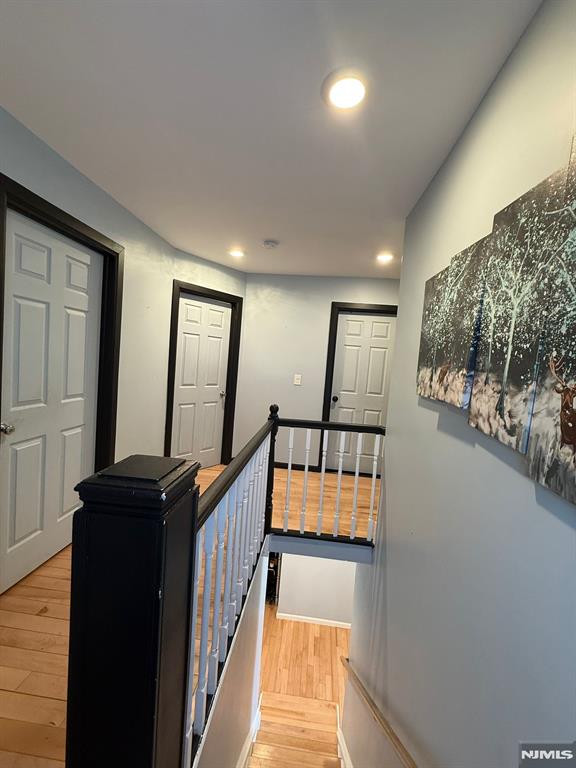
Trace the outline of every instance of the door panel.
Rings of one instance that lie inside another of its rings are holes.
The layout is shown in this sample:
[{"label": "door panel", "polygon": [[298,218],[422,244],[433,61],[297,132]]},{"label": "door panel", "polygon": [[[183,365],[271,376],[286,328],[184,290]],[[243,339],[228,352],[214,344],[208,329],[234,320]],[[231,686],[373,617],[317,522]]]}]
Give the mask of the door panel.
[{"label": "door panel", "polygon": [[223,303],[184,296],[179,299],[178,335],[176,361],[171,455],[200,461],[204,467],[220,463],[225,400],[225,388],[226,384],[231,314],[231,307]]},{"label": "door panel", "polygon": [[[394,341],[395,318],[376,316],[339,314],[332,394],[339,399],[331,405],[330,420],[356,424],[385,425],[390,371],[390,362]],[[363,435],[360,471],[371,473],[375,436]],[[343,469],[350,471],[355,470],[357,435],[348,434],[345,441]],[[327,466],[334,469],[338,467],[338,455],[339,435],[333,432],[329,436],[328,445]]]},{"label": "door panel", "polygon": [[15,427],[14,434],[0,436],[0,589],[4,590],[70,543],[72,515],[79,502],[73,486],[94,470],[102,267],[101,256],[10,210],[7,217],[1,413],[2,421]]}]

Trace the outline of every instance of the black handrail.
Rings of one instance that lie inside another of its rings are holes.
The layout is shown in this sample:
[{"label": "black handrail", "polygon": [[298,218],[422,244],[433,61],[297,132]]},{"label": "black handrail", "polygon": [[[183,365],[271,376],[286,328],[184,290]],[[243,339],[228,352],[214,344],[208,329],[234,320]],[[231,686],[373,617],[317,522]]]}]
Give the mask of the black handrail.
[{"label": "black handrail", "polygon": [[281,427],[307,428],[320,430],[337,431],[380,435],[384,436],[386,433],[385,427],[377,425],[358,424],[335,422],[298,419],[288,419],[283,417],[278,419],[278,426]]},{"label": "black handrail", "polygon": [[255,434],[224,470],[200,496],[196,526],[197,531],[202,527],[250,460],[258,448],[272,430],[273,422],[270,418]]}]

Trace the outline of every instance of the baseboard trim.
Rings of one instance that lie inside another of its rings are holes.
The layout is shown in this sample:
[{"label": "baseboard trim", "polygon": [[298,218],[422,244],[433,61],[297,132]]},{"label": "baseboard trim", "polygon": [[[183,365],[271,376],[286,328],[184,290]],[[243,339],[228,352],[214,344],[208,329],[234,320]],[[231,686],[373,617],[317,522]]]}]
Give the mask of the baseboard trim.
[{"label": "baseboard trim", "polygon": [[237,762],[235,768],[246,768],[248,762],[250,757],[251,749],[260,728],[261,720],[261,701],[262,695],[260,695],[257,712],[252,722],[249,734],[247,736]]},{"label": "baseboard trim", "polygon": [[276,612],[276,618],[280,619],[296,621],[343,628],[351,628],[351,623],[335,621],[313,617]]},{"label": "baseboard trim", "polygon": [[340,724],[338,724],[337,735],[338,748],[339,754],[343,764],[343,768],[354,768],[344,735],[341,729]]}]

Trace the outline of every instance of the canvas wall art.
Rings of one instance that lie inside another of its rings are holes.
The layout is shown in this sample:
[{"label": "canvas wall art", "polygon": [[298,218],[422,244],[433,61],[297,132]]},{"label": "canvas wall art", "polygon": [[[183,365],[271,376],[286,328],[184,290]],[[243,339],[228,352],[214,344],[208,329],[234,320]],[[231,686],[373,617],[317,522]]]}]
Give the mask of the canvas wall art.
[{"label": "canvas wall art", "polygon": [[496,215],[493,229],[486,246],[486,257],[479,277],[484,286],[485,296],[478,363],[474,378],[469,419],[471,425],[522,453],[526,453],[530,434],[535,382],[540,363],[545,320],[557,273],[561,268],[559,258],[566,235],[565,217],[560,213],[565,201],[567,172],[564,170],[548,178]]},{"label": "canvas wall art", "polygon": [[484,239],[455,255],[448,267],[426,283],[420,351],[418,365],[418,392],[423,396],[439,400],[458,407],[467,408],[470,398],[479,336],[482,300],[482,286],[477,279],[478,264],[482,258]]},{"label": "canvas wall art", "polygon": [[559,213],[567,229],[566,236],[561,248],[549,299],[545,328],[542,343],[542,357],[537,376],[530,438],[527,457],[530,475],[533,479],[576,504],[576,413],[574,400],[576,396],[576,152],[573,151],[568,174],[565,202]]},{"label": "canvas wall art", "polygon": [[470,425],[525,455],[531,477],[576,504],[576,320],[576,152],[574,148],[568,165],[517,199],[495,216],[491,234],[455,256],[449,266],[426,283],[417,379],[417,394],[466,409]]}]

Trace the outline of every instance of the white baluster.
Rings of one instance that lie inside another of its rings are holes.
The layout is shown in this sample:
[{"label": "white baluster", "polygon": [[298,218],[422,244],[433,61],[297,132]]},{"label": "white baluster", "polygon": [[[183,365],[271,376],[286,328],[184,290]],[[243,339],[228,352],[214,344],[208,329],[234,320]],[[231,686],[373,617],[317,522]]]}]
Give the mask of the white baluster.
[{"label": "white baluster", "polygon": [[[227,504],[227,526],[226,549],[226,564],[223,603],[222,620],[220,627],[219,650],[219,660],[222,664],[226,660],[228,639],[229,633],[230,621],[234,622],[235,613],[231,598],[233,594],[232,584],[233,578],[234,545],[235,525],[235,515],[236,483],[234,483],[228,491]],[[234,630],[234,624],[232,624],[232,634]]]},{"label": "white baluster", "polygon": [[381,435],[376,435],[373,452],[373,462],[372,471],[371,490],[367,538],[369,542],[373,539],[374,531],[374,509],[378,460],[380,451]]},{"label": "white baluster", "polygon": [[262,522],[261,529],[261,535],[260,540],[263,541],[265,534],[266,503],[267,484],[270,452],[270,435],[268,435],[265,447],[265,455],[263,471],[261,494],[261,518]]},{"label": "white baluster", "polygon": [[261,464],[262,446],[261,444],[255,455],[255,470],[254,493],[253,516],[252,528],[253,550],[253,554],[252,571],[255,566],[258,557],[259,547],[259,503],[260,481],[260,476],[262,468]]},{"label": "white baluster", "polygon": [[247,525],[248,547],[247,569],[246,580],[248,582],[251,576],[252,568],[255,561],[253,526],[255,514],[255,494],[256,472],[256,459],[254,455],[249,464],[250,469],[249,472],[248,509],[248,521]]},{"label": "white baluster", "polygon": [[340,432],[340,438],[339,447],[337,452],[338,460],[338,474],[337,485],[336,504],[334,521],[333,532],[334,537],[338,536],[339,528],[340,507],[341,499],[342,470],[343,466],[343,460],[345,445],[346,432]]},{"label": "white baluster", "polygon": [[242,580],[243,558],[245,531],[245,519],[243,514],[244,508],[244,490],[246,483],[246,467],[240,476],[237,490],[236,511],[237,509],[236,520],[236,524],[238,531],[238,535],[237,539],[238,545],[238,556],[236,561],[236,569],[235,573],[236,585],[236,600],[235,611],[237,617],[239,615],[242,605],[242,598],[243,594],[242,587]]},{"label": "white baluster", "polygon": [[286,492],[284,516],[284,524],[283,529],[285,533],[288,530],[289,520],[290,496],[292,464],[294,441],[294,428],[290,428],[289,431],[288,464],[287,473]]},{"label": "white baluster", "polygon": [[351,529],[350,538],[354,539],[356,535],[357,521],[358,493],[360,464],[362,449],[362,441],[363,437],[362,433],[357,433],[356,453],[355,476],[354,482],[353,501],[351,524]]},{"label": "white baluster", "polygon": [[258,552],[260,552],[260,546],[263,539],[264,519],[263,511],[264,507],[264,492],[266,481],[265,469],[266,457],[266,450],[267,440],[261,445],[260,466],[257,507],[257,523],[256,532],[258,548]]},{"label": "white baluster", "polygon": [[252,533],[253,535],[254,566],[258,558],[260,538],[260,501],[261,477],[263,466],[263,443],[258,448],[256,455],[256,470],[254,492],[254,513]]},{"label": "white baluster", "polygon": [[319,505],[317,519],[317,528],[316,532],[318,536],[322,534],[323,516],[324,486],[325,482],[325,474],[327,457],[328,437],[329,433],[326,429],[323,434],[321,466],[320,486],[319,499]]},{"label": "white baluster", "polygon": [[198,673],[198,684],[196,694],[194,724],[194,733],[198,735],[202,733],[205,724],[206,714],[207,686],[207,672],[209,625],[212,576],[212,565],[214,549],[215,515],[213,512],[204,525],[204,578],[202,608],[201,631]]},{"label": "white baluster", "polygon": [[202,530],[197,531],[193,571],[194,573],[191,606],[190,611],[190,641],[187,676],[186,708],[185,713],[186,720],[185,729],[184,759],[183,765],[188,767],[191,763],[192,738],[193,724],[193,709],[195,689],[194,684],[194,677],[196,660],[195,655],[196,632],[198,609],[198,593],[200,569],[201,555]]},{"label": "white baluster", "polygon": [[256,552],[259,553],[260,549],[260,543],[262,540],[262,528],[261,501],[261,497],[263,482],[263,477],[265,454],[265,443],[263,442],[259,448],[258,459],[258,468],[256,490],[256,511],[255,532]]},{"label": "white baluster", "polygon": [[307,495],[308,483],[309,461],[311,442],[311,436],[312,432],[311,429],[307,429],[306,432],[305,455],[305,463],[303,487],[302,505],[300,519],[300,533],[304,533],[306,525],[306,517]]},{"label": "white baluster", "polygon": [[219,647],[219,637],[222,606],[222,588],[224,561],[224,550],[227,514],[227,496],[225,496],[217,507],[215,514],[216,518],[217,536],[216,561],[215,577],[212,632],[212,640],[208,663],[208,683],[207,690],[209,695],[213,695],[216,690],[218,679]]},{"label": "white baluster", "polygon": [[250,461],[247,468],[244,485],[242,508],[242,550],[241,557],[242,561],[241,584],[241,597],[247,594],[248,581],[249,577],[248,570],[250,541],[249,516],[249,489],[252,466],[251,468],[252,461]]}]

